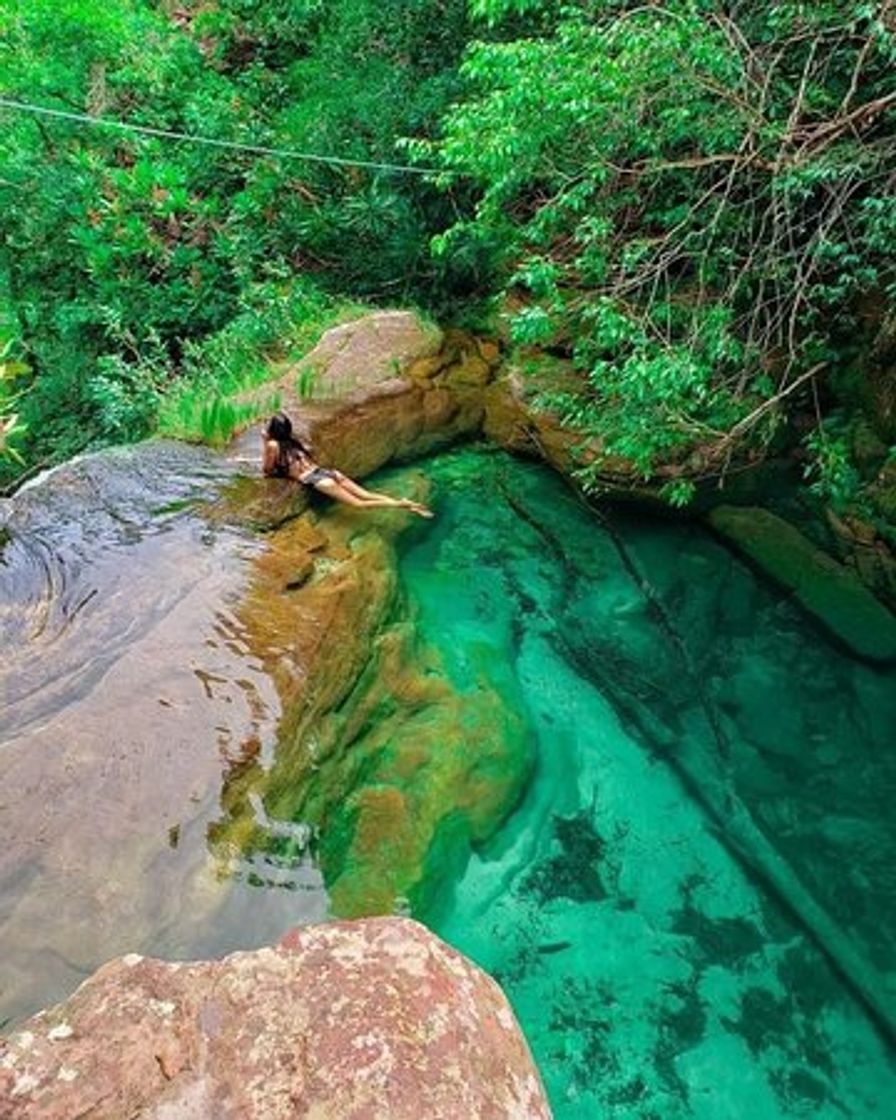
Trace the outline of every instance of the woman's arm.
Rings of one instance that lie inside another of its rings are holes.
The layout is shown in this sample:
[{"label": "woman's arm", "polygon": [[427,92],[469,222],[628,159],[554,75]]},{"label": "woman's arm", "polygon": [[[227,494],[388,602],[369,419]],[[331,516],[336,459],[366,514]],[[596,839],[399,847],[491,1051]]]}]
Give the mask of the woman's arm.
[{"label": "woman's arm", "polygon": [[265,476],[270,476],[275,475],[279,457],[279,445],[277,441],[268,439],[266,433],[262,433],[263,446],[262,471]]}]

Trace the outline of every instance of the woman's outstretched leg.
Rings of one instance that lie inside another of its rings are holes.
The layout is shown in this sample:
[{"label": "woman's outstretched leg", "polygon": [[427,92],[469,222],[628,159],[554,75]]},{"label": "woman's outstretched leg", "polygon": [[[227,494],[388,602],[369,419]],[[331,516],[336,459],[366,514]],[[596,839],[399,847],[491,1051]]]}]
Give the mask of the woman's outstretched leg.
[{"label": "woman's outstretched leg", "polygon": [[[357,508],[367,509],[384,508],[403,508],[424,517],[433,517],[432,512],[418,503],[414,503],[406,499],[397,499],[387,495],[364,490],[356,485],[351,488],[347,487],[343,480],[325,479],[315,485],[316,489],[334,499]],[[363,494],[356,493],[359,489]]]},{"label": "woman's outstretched leg", "polygon": [[431,510],[421,503],[408,499],[395,499],[382,493],[368,490],[354,480],[339,472],[337,476],[337,482],[347,492],[364,501],[387,499],[390,503],[395,503],[414,512],[423,517],[430,517],[434,516]]},{"label": "woman's outstretched leg", "polygon": [[344,489],[358,497],[364,499],[370,498],[387,497],[387,496],[367,489],[359,483],[340,472],[336,472],[336,480]]}]

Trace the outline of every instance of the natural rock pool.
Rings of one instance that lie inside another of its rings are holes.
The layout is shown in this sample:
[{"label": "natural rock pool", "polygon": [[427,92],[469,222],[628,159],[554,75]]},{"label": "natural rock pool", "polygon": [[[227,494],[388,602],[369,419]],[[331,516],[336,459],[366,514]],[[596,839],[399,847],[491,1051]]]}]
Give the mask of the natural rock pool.
[{"label": "natural rock pool", "polygon": [[[422,464],[439,517],[396,531],[405,514],[362,515],[326,506],[264,539],[206,516],[198,502],[226,484],[234,468],[202,453],[151,444],[73,466],[16,499],[2,555],[4,744],[0,750],[0,1021],[61,997],[104,958],[131,950],[183,957],[257,944],[327,910],[321,868],[337,913],[402,905],[403,882],[417,915],[501,980],[526,1032],[560,1120],[710,1120],[890,1117],[896,1090],[893,1056],[896,821],[896,673],[846,657],[802,613],[703,530],[627,510],[600,520],[549,470],[487,450],[459,450]],[[287,642],[328,581],[333,585],[301,650],[369,682],[361,692],[315,679],[311,726],[281,706],[295,686]],[[406,491],[418,468],[384,473],[382,488]],[[370,638],[363,605],[393,629]]]}]

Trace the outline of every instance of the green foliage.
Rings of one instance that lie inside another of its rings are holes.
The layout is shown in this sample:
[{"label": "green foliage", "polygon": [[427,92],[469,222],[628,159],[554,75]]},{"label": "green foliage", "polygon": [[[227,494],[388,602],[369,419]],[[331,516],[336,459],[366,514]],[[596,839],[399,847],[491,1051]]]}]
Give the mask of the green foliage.
[{"label": "green foliage", "polygon": [[25,425],[20,421],[18,413],[14,410],[21,395],[16,388],[17,383],[28,373],[28,366],[14,358],[14,338],[8,338],[4,341],[0,335],[0,459],[19,466],[24,466],[24,461],[17,446],[25,431]]},{"label": "green foliage", "polygon": [[804,471],[804,476],[811,481],[810,490],[830,503],[835,510],[842,511],[860,499],[861,478],[852,457],[848,432],[841,417],[835,415],[815,428],[804,441],[811,458]]},{"label": "green foliage", "polygon": [[682,508],[688,505],[694,498],[696,491],[696,485],[689,479],[676,479],[664,483],[660,490],[660,495],[675,508]]},{"label": "green foliage", "polygon": [[311,366],[306,366],[299,374],[296,383],[296,390],[301,400],[310,399],[313,395],[318,374],[318,370]]},{"label": "green foliage", "polygon": [[[896,28],[883,3],[786,3],[775,0],[733,7],[709,0],[675,0],[662,4],[588,0],[552,5],[526,0],[473,0],[492,37],[471,44],[462,65],[466,95],[450,109],[441,139],[410,144],[416,158],[445,168],[434,180],[446,187],[465,177],[479,186],[475,209],[434,240],[433,251],[443,257],[475,245],[501,274],[513,341],[567,355],[581,373],[578,389],[548,402],[610,456],[624,455],[648,478],[660,464],[676,463],[697,475],[725,470],[734,456],[761,453],[818,376],[855,345],[861,296],[896,285],[893,195]],[[687,491],[677,483],[668,496],[680,503]],[[826,477],[835,471],[828,443]]]},{"label": "green foliage", "polygon": [[[734,5],[715,0],[414,0],[325,2],[321,0],[28,0],[0,0],[0,57],[5,95],[61,109],[239,142],[382,164],[415,160],[427,175],[231,151],[4,111],[5,145],[0,177],[0,294],[8,337],[27,368],[0,382],[1,455],[22,454],[32,464],[73,453],[89,442],[135,439],[152,430],[220,441],[269,401],[260,389],[280,359],[301,352],[354,299],[439,306],[474,324],[501,307],[515,347],[569,360],[578,380],[541,397],[605,457],[622,456],[646,478],[664,477],[669,501],[684,503],[694,480],[758,456],[785,434],[794,411],[832,407],[823,377],[872,344],[882,316],[866,309],[896,294],[896,205],[893,194],[896,26],[884,0],[768,0]],[[840,502],[852,484],[836,430],[821,426],[809,444],[815,490]],[[604,461],[585,467],[585,484],[599,488]],[[311,371],[297,389],[313,391]]]},{"label": "green foliage", "polygon": [[[25,448],[32,461],[71,454],[87,441],[135,439],[150,431],[160,410],[169,429],[179,409],[186,429],[226,430],[221,404],[213,421],[199,419],[214,395],[227,399],[235,384],[254,380],[243,367],[269,344],[278,305],[262,316],[269,338],[260,345],[247,316],[257,314],[260,300],[297,280],[304,293],[317,289],[392,301],[438,292],[457,265],[436,266],[426,249],[430,236],[446,223],[451,203],[418,176],[253,155],[2,110],[6,147],[0,174],[0,275],[33,376],[20,408],[30,428]],[[0,58],[5,96],[60,109],[222,139],[379,162],[397,161],[396,136],[430,134],[456,87],[456,63],[465,42],[465,0],[404,0],[387,8],[370,0],[331,5],[315,0],[219,0],[171,5],[160,0],[38,0],[0,0]],[[213,392],[211,370],[227,382]]]},{"label": "green foliage", "polygon": [[280,408],[278,394],[264,391],[265,384],[313,347],[325,329],[357,316],[363,309],[360,305],[332,299],[311,284],[281,280],[254,284],[243,298],[243,310],[220,331],[199,342],[186,344],[182,372],[176,386],[163,397],[155,426],[163,434],[222,445],[245,423]]},{"label": "green foliage", "polygon": [[85,399],[93,408],[99,428],[107,440],[115,442],[129,442],[144,436],[152,427],[162,396],[159,371],[150,357],[143,355],[136,361],[127,362],[120,354],[106,354],[97,359],[95,371],[88,377],[84,390]]}]

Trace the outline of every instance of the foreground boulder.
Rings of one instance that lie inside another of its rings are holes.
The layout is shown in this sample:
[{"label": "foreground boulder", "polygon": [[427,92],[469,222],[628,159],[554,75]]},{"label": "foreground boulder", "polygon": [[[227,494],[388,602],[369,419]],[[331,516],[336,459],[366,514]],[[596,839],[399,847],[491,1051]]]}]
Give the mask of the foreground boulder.
[{"label": "foreground boulder", "polygon": [[490,978],[418,924],[400,917],[312,926],[289,932],[277,948],[234,954],[220,961],[171,963],[131,955],[106,964],[67,1001],[28,1020],[0,1050],[0,1114],[5,1118],[127,1120],[405,1120],[541,1120],[551,1117],[538,1076],[505,997]]}]

